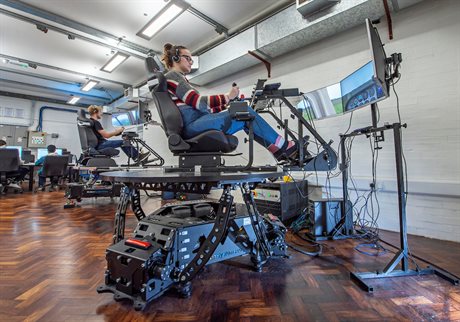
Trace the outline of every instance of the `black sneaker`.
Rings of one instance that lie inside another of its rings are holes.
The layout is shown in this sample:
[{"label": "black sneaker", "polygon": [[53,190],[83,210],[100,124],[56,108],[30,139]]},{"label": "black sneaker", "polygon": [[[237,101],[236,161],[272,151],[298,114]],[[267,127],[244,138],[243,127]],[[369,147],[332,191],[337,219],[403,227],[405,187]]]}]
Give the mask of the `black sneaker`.
[{"label": "black sneaker", "polygon": [[148,159],[149,155],[150,157],[150,152],[146,152],[144,153],[140,153],[138,156],[137,161],[136,159],[136,164],[140,165],[145,163]]},{"label": "black sneaker", "polygon": [[274,153],[274,157],[275,157],[277,161],[285,161],[291,159],[295,159],[298,155],[298,145],[296,141],[291,147],[284,150],[280,149],[280,150]]},{"label": "black sneaker", "polygon": [[[276,158],[278,162],[287,161],[299,161],[299,155],[298,142],[295,142],[295,144],[283,152],[279,151],[279,153],[277,156],[275,152],[275,158]],[[305,161],[311,159],[312,157],[311,153],[310,153],[307,148],[309,143],[306,139],[304,142],[303,153],[303,160]]]}]

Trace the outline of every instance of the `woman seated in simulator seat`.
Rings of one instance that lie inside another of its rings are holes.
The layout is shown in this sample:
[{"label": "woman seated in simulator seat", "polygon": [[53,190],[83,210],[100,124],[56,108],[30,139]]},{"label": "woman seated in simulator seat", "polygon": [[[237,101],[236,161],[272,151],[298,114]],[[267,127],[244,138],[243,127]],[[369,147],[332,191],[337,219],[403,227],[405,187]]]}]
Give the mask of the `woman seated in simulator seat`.
[{"label": "woman seated in simulator seat", "polygon": [[97,144],[96,150],[106,148],[121,148],[125,154],[139,164],[146,161],[151,153],[149,152],[144,153],[140,153],[137,149],[130,145],[130,143],[125,140],[106,140],[112,137],[122,134],[124,130],[124,127],[117,128],[111,132],[105,130],[99,121],[102,117],[103,113],[101,106],[92,105],[88,107],[88,111],[93,122],[92,121],[93,126],[92,129],[98,141],[98,146]]},{"label": "woman seated in simulator seat", "polygon": [[[165,75],[169,94],[179,109],[183,118],[184,130],[183,134],[185,139],[193,137],[207,130],[221,130],[226,134],[233,134],[241,130],[245,130],[248,134],[248,129],[245,122],[233,120],[226,108],[229,101],[239,96],[239,88],[235,85],[226,94],[208,95],[209,96],[202,95],[189,83],[185,76],[186,74],[190,73],[193,62],[190,51],[185,46],[174,46],[168,43],[164,45],[164,50],[162,58],[163,63],[168,71]],[[278,161],[288,159],[296,159],[298,155],[297,142],[291,141],[287,141],[281,136],[258,114],[250,107],[249,112],[256,117],[253,122],[254,137],[257,142],[269,150]]]}]

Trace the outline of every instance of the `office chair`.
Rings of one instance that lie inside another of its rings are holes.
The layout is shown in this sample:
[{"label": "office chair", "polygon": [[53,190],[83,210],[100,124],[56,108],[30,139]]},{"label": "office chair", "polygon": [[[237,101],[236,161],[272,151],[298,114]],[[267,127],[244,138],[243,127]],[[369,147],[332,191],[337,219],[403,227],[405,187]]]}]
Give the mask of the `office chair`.
[{"label": "office chair", "polygon": [[19,151],[16,149],[11,149],[5,148],[0,150],[0,193],[6,192],[7,189],[12,189],[16,192],[22,192],[22,189],[15,180],[15,179],[19,174],[20,159],[19,155]]},{"label": "office chair", "polygon": [[49,155],[45,157],[43,165],[43,171],[41,175],[43,177],[50,178],[50,191],[53,191],[57,186],[58,188],[58,183],[61,178],[66,176],[67,172],[67,168],[69,163],[69,156]]}]

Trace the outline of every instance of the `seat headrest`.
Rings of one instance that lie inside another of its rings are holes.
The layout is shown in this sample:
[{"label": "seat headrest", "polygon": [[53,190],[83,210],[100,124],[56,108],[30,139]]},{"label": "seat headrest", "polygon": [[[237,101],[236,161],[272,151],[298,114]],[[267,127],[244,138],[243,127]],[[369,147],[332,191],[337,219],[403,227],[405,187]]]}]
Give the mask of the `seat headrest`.
[{"label": "seat headrest", "polygon": [[91,126],[92,122],[92,120],[91,119],[86,117],[85,111],[84,109],[80,109],[77,113],[77,119],[78,123],[84,123]]},{"label": "seat headrest", "polygon": [[84,109],[80,109],[79,111],[78,109],[77,116],[78,119],[87,120],[86,116],[85,111]]},{"label": "seat headrest", "polygon": [[164,67],[161,61],[157,55],[150,55],[146,58],[145,62],[146,64],[146,68],[148,72],[154,74],[152,73],[162,72],[164,71]]},{"label": "seat headrest", "polygon": [[77,113],[77,123],[79,126],[88,127],[92,127],[92,123],[93,123],[91,119],[87,118],[85,114],[85,110],[84,109],[80,109]]},{"label": "seat headrest", "polygon": [[152,90],[155,92],[167,92],[167,82],[166,78],[163,73],[159,72],[157,72],[156,74],[155,72],[155,77],[157,80],[158,84],[154,86]]}]

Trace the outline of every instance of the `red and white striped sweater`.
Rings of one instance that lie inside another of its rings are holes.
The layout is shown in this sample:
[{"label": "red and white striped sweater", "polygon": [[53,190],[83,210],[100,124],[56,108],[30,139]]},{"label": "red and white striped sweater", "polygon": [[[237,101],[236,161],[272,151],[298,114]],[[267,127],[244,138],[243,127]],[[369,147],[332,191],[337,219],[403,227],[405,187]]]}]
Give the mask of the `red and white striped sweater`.
[{"label": "red and white striped sweater", "polygon": [[170,71],[165,74],[167,81],[168,92],[175,103],[179,107],[188,105],[203,112],[213,113],[217,113],[225,109],[226,102],[224,94],[212,95],[201,95],[188,81],[185,76],[178,72],[174,71]]}]

